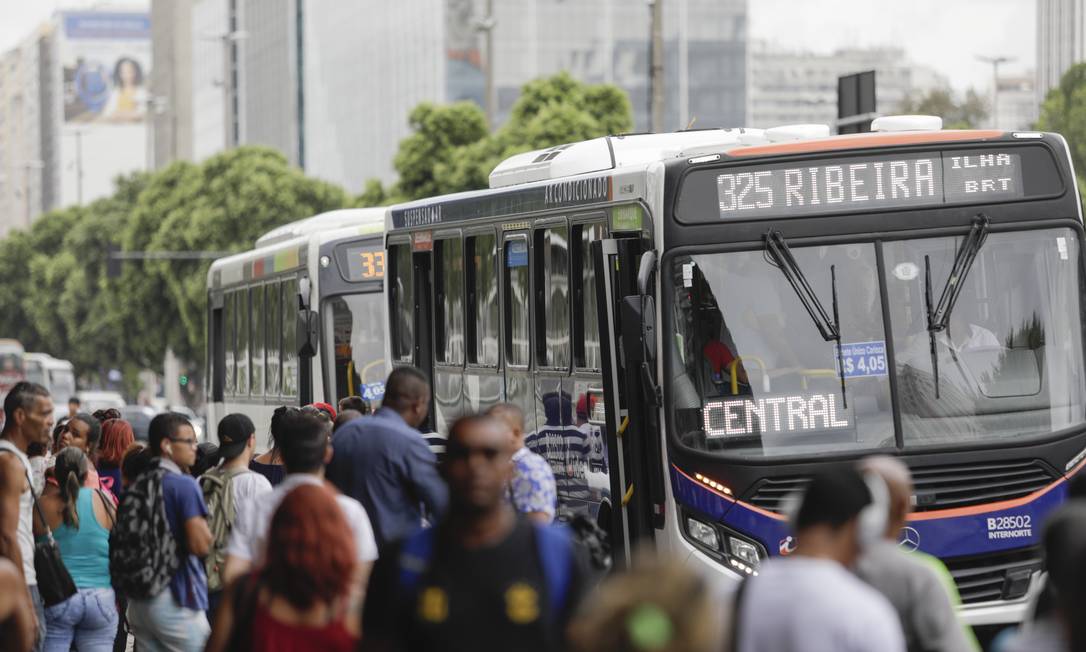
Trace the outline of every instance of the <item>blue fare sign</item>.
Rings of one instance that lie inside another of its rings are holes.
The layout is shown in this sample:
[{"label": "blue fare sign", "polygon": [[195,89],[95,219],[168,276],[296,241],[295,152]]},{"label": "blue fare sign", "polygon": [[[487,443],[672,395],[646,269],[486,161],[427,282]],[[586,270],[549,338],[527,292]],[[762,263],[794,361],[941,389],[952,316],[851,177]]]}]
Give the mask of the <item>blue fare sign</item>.
[{"label": "blue fare sign", "polygon": [[510,240],[506,246],[506,266],[509,268],[523,267],[528,265],[528,246],[526,241],[522,240]]},{"label": "blue fare sign", "polygon": [[769,165],[730,169],[717,175],[716,180],[719,215],[720,219],[787,217],[821,213],[917,207],[950,203],[983,203],[1024,197],[1020,154],[1005,152],[976,153],[943,152],[923,155],[840,158],[828,164]]},{"label": "blue fare sign", "polygon": [[[842,343],[841,348],[841,360],[846,378],[853,378],[873,376],[884,376],[888,375],[886,346],[884,341],[871,341],[873,342],[850,343]],[[835,358],[835,370],[838,362]]]}]

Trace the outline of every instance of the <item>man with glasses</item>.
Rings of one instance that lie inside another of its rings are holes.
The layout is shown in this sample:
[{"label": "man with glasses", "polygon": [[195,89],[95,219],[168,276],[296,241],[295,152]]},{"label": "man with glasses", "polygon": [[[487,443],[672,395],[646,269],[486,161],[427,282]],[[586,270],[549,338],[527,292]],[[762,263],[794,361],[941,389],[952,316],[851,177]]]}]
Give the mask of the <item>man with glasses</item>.
[{"label": "man with glasses", "polygon": [[187,473],[196,460],[197,440],[194,429],[186,417],[176,413],[164,413],[153,418],[149,426],[149,448],[160,456],[160,467],[165,470],[162,480],[162,494],[167,520],[177,545],[179,568],[169,584],[169,589],[150,599],[131,599],[128,609],[129,623],[141,649],[188,651],[202,650],[211,629],[205,613],[208,608],[207,579],[201,558],[209,553],[213,540],[207,521],[208,512],[198,482]]}]

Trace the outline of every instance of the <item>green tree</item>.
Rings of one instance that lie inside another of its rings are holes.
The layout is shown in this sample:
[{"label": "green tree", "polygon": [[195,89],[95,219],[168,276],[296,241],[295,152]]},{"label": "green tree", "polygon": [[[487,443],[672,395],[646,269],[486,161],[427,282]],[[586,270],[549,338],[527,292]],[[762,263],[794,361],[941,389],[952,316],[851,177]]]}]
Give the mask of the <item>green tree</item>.
[{"label": "green tree", "polygon": [[935,115],[943,118],[945,129],[970,129],[980,127],[989,115],[988,102],[971,87],[959,103],[950,89],[943,88],[933,90],[925,95],[916,98],[908,96],[899,106],[898,111],[903,114]]},{"label": "green tree", "polygon": [[1079,189],[1086,188],[1086,123],[1086,63],[1078,63],[1071,67],[1062,77],[1058,86],[1050,91],[1041,106],[1040,117],[1036,126],[1038,130],[1060,133],[1066,138],[1078,179]]},{"label": "green tree", "polygon": [[551,77],[535,80],[525,85],[505,124],[493,133],[486,133],[484,113],[477,105],[461,103],[446,106],[420,105],[411,113],[410,124],[415,133],[402,141],[394,164],[400,178],[387,194],[377,193],[378,186],[368,187],[363,197],[384,199],[383,204],[487,187],[489,172],[502,160],[517,153],[631,131],[633,123],[631,107],[624,91],[612,85],[586,85],[563,72]]},{"label": "green tree", "polygon": [[[263,147],[243,147],[216,155],[199,165],[177,162],[155,177],[141,193],[128,223],[124,249],[154,251],[243,251],[252,247],[255,239],[268,230],[285,223],[348,205],[348,198],[340,187],[304,176],[300,170],[290,167],[282,153]],[[131,352],[134,360],[145,366],[157,366],[169,346],[180,359],[193,363],[203,360],[206,331],[206,283],[209,261],[150,260],[128,266],[119,284],[132,300],[125,301],[125,318],[136,339]]]}]

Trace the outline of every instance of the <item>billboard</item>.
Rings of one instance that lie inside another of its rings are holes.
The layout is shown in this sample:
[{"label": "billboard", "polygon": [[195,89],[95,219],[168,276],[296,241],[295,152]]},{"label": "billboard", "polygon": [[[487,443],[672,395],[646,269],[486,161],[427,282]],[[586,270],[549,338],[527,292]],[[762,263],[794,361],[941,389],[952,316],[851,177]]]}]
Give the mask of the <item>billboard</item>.
[{"label": "billboard", "polygon": [[123,124],[142,123],[146,114],[151,60],[150,19],[149,14],[136,12],[88,12],[62,13],[63,35],[60,56],[63,69],[64,97],[64,123],[69,124]]}]

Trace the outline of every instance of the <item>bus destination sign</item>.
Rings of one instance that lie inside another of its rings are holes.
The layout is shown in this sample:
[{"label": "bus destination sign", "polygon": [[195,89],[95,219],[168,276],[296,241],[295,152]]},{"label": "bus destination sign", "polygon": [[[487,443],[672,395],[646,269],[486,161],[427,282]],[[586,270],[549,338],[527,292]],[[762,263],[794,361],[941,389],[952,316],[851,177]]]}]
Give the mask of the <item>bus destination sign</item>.
[{"label": "bus destination sign", "polygon": [[813,214],[894,208],[911,208],[933,205],[979,203],[1018,199],[1024,196],[1020,154],[1003,151],[975,152],[949,151],[919,155],[836,158],[832,163],[782,165],[778,164],[730,169],[716,175],[716,186],[720,219],[791,217]]},{"label": "bus destination sign", "polygon": [[350,247],[346,249],[346,280],[353,282],[380,280],[385,277],[385,253],[382,245],[378,243]]}]

